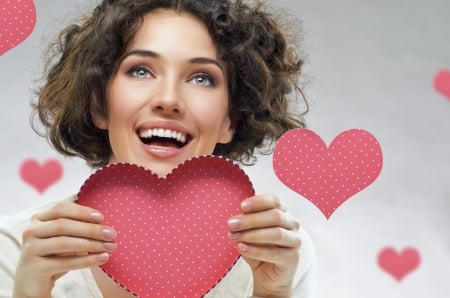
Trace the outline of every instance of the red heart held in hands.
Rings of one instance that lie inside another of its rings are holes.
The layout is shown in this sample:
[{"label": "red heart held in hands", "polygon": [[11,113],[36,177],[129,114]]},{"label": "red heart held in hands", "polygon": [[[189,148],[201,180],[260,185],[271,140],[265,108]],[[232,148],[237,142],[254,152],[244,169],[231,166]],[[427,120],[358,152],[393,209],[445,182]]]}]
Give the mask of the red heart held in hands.
[{"label": "red heart held in hands", "polygon": [[30,0],[2,0],[0,6],[0,57],[2,55],[22,42],[31,34],[34,29],[36,22],[36,11],[34,1]]},{"label": "red heart held in hands", "polygon": [[390,247],[386,247],[379,252],[378,259],[379,267],[392,276],[399,282],[408,274],[416,270],[420,263],[420,255],[418,251],[414,248],[405,248],[402,252],[398,253],[395,249]]},{"label": "red heart held in hands", "polygon": [[322,139],[311,130],[298,128],[287,131],[277,142],[274,149],[273,165],[276,176],[287,186],[310,201],[329,219],[336,209],[348,199],[368,186],[376,179],[381,171],[383,161],[381,148],[375,137],[368,132],[360,129],[352,129],[342,132],[333,140],[328,148]]},{"label": "red heart held in hands", "polygon": [[59,161],[52,159],[48,160],[41,165],[36,160],[32,159],[26,159],[21,165],[19,170],[22,180],[36,189],[39,193],[43,193],[49,187],[57,182],[61,178],[63,173],[63,169]]},{"label": "red heart held in hands", "polygon": [[433,83],[435,88],[439,93],[443,95],[448,99],[450,100],[450,71],[448,70],[442,70],[438,72],[437,72],[434,78]]},{"label": "red heart held in hands", "polygon": [[180,165],[164,178],[158,177],[150,171],[135,165],[121,163],[110,165],[98,170],[84,183],[78,195],[77,203],[91,207],[103,213],[105,218],[104,224],[114,227],[118,232],[117,240],[118,248],[112,253],[110,261],[102,265],[102,269],[124,288],[140,297],[200,297],[210,291],[227,273],[239,258],[239,254],[235,246],[228,238],[227,220],[232,216],[241,213],[241,201],[254,195],[254,189],[246,173],[232,162],[224,158],[209,156],[203,156],[191,159]]}]

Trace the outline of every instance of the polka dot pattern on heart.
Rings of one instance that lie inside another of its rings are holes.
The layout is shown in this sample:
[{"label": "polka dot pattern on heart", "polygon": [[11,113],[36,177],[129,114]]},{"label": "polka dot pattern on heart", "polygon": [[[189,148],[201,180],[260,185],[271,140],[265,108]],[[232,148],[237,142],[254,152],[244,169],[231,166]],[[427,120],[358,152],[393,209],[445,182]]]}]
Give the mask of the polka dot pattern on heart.
[{"label": "polka dot pattern on heart", "polygon": [[335,212],[338,207],[353,195],[359,192],[372,183],[378,176],[382,167],[382,152],[377,140],[369,133],[363,130],[354,129],[343,132],[335,138],[328,148],[321,138],[309,129],[295,129],[282,136],[276,145],[273,159],[275,174],[286,185],[309,200],[321,210],[327,219]]},{"label": "polka dot pattern on heart", "polygon": [[106,223],[118,230],[118,248],[112,255],[111,260],[101,268],[125,288],[141,297],[200,297],[209,291],[231,268],[239,256],[235,246],[228,238],[227,220],[234,215],[240,213],[240,201],[254,194],[253,188],[246,174],[234,164],[224,158],[212,157],[198,157],[181,165],[165,178],[159,178],[143,168],[127,164],[118,164],[105,167],[89,178],[80,191],[78,202],[103,212]]},{"label": "polka dot pattern on heart", "polygon": [[0,22],[3,26],[0,26],[0,56],[9,50],[15,47],[28,37],[34,29],[36,21],[36,12],[34,2],[30,0],[2,0],[2,4],[0,6]]}]

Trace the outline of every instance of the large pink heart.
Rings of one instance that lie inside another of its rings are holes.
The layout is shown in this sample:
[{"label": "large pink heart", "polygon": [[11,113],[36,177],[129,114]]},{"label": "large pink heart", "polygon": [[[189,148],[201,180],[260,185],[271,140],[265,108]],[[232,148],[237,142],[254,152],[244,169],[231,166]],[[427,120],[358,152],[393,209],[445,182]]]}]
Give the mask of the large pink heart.
[{"label": "large pink heart", "polygon": [[378,263],[381,268],[396,279],[399,282],[408,274],[415,270],[419,266],[420,262],[420,255],[418,251],[414,248],[406,248],[399,254],[395,249],[390,247],[386,247],[379,252],[378,259]]},{"label": "large pink heart", "polygon": [[200,297],[210,291],[226,274],[232,267],[239,257],[236,247],[228,238],[227,220],[232,216],[241,212],[240,204],[242,200],[254,195],[254,189],[247,175],[234,163],[224,158],[208,156],[194,158],[180,165],[164,178],[159,178],[151,172],[139,166],[128,164],[116,164],[107,166],[94,173],[84,184],[79,192],[77,202],[101,211],[105,216],[105,224],[113,226],[118,232],[118,249],[113,253],[109,262],[102,266],[103,270],[122,286],[140,297]]},{"label": "large pink heart", "polygon": [[33,32],[36,22],[36,13],[34,1],[30,0],[2,0],[0,6],[0,56],[15,47],[27,38]]},{"label": "large pink heart", "polygon": [[39,162],[33,159],[26,159],[21,165],[19,170],[21,178],[23,179],[23,181],[30,185],[34,188],[40,193],[45,192],[49,187],[57,182],[61,178],[63,173],[63,169],[59,161],[52,159],[48,160],[41,165]]},{"label": "large pink heart", "polygon": [[275,173],[280,180],[287,186],[310,201],[321,210],[327,220],[338,207],[351,197],[371,184],[378,176],[382,167],[382,153],[380,145],[373,135],[366,131],[359,129],[352,129],[342,132],[333,140],[328,148],[322,139],[310,129],[291,129],[279,139],[275,146],[273,158],[273,165]]}]

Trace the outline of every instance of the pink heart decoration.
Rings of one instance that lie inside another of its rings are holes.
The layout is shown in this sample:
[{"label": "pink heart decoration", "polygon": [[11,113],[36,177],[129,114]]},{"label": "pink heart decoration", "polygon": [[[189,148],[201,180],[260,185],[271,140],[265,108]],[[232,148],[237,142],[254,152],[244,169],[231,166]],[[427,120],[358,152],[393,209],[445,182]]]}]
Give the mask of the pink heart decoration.
[{"label": "pink heart decoration", "polygon": [[328,219],[338,207],[351,197],[371,184],[378,176],[381,170],[383,162],[381,148],[375,137],[368,132],[360,129],[353,129],[342,132],[333,140],[328,148],[322,139],[310,129],[291,129],[283,135],[277,142],[274,149],[273,165],[276,176],[287,186],[313,203]]},{"label": "pink heart decoration", "polygon": [[390,247],[386,247],[379,252],[378,259],[379,267],[392,276],[399,282],[408,274],[416,270],[420,263],[420,255],[418,251],[414,248],[405,248],[402,252],[398,253],[395,249]]},{"label": "pink heart decoration", "polygon": [[21,164],[19,172],[20,172],[20,176],[24,182],[30,185],[34,188],[40,193],[43,193],[49,187],[57,182],[61,178],[63,173],[63,169],[59,161],[52,159],[48,160],[41,165],[36,160],[32,159],[27,159]]},{"label": "pink heart decoration", "polygon": [[2,55],[22,42],[31,34],[34,29],[36,22],[36,11],[34,2],[31,0],[2,0],[0,6],[0,57]]},{"label": "pink heart decoration", "polygon": [[124,288],[140,297],[201,297],[210,291],[228,272],[240,257],[235,246],[228,238],[227,220],[233,215],[241,213],[240,205],[242,200],[254,195],[253,187],[247,175],[234,163],[224,158],[209,156],[203,156],[191,159],[180,165],[164,178],[158,177],[150,171],[135,165],[119,163],[107,166],[94,173],[84,184],[79,192],[77,202],[100,211],[105,215],[105,224],[113,226],[118,232],[118,247],[107,264],[102,265],[102,269]]},{"label": "pink heart decoration", "polygon": [[446,97],[450,100],[450,71],[448,70],[441,70],[435,75],[434,80],[434,86],[435,88],[438,92]]}]

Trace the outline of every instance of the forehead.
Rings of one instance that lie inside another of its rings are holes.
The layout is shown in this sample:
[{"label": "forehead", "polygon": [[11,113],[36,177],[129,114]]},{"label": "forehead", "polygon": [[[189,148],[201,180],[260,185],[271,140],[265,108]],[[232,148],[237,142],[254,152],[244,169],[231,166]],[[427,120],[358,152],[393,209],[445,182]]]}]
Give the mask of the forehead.
[{"label": "forehead", "polygon": [[144,45],[155,47],[161,46],[164,44],[175,44],[184,45],[188,44],[192,48],[207,50],[216,52],[216,46],[207,28],[201,20],[191,14],[183,12],[178,12],[171,9],[157,9],[148,13],[143,16],[143,21],[138,28],[130,44],[131,48]]}]

